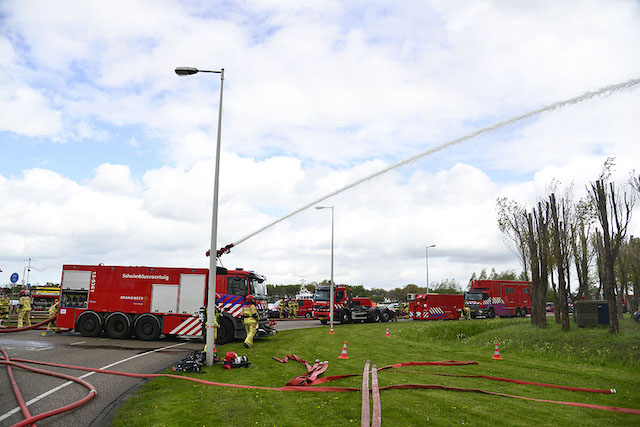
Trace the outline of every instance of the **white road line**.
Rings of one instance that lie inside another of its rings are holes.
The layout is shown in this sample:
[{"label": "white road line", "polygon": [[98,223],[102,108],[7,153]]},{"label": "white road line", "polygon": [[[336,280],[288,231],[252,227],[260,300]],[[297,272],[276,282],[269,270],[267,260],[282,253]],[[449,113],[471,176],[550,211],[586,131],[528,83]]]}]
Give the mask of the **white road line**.
[{"label": "white road line", "polygon": [[84,343],[86,343],[86,341],[82,341],[78,342],[75,342],[68,345],[76,345]]},{"label": "white road line", "polygon": [[[186,342],[184,343],[180,343],[139,354],[113,363],[98,369],[105,370],[114,366],[131,360],[136,358],[175,347],[187,344]],[[27,402],[26,403],[27,406],[31,405],[36,402],[51,394],[56,392],[69,385],[74,383],[73,381],[69,381],[57,387],[46,392]],[[0,422],[21,410],[19,406],[11,410],[0,417]],[[92,375],[97,372],[89,372],[77,378],[83,379]]]},{"label": "white road line", "polygon": [[39,348],[35,350],[33,351],[41,351],[54,348],[53,346],[49,347]]}]

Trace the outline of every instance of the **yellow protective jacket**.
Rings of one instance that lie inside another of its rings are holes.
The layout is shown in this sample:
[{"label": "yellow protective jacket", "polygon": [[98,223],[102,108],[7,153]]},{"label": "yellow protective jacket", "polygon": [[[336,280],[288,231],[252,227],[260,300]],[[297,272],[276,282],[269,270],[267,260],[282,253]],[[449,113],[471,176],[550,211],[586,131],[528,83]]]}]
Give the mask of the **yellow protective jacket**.
[{"label": "yellow protective jacket", "polygon": [[27,296],[24,296],[19,298],[19,310],[26,311],[31,311],[31,298]]},{"label": "yellow protective jacket", "polygon": [[4,297],[0,297],[0,311],[8,311],[10,304],[10,298],[6,296],[2,296]]},{"label": "yellow protective jacket", "polygon": [[57,314],[58,310],[58,303],[56,302],[49,308],[48,312],[50,317],[51,317]]},{"label": "yellow protective jacket", "polygon": [[256,306],[255,304],[245,304],[242,308],[241,317],[242,315],[243,324],[249,324],[258,323],[259,318]]}]

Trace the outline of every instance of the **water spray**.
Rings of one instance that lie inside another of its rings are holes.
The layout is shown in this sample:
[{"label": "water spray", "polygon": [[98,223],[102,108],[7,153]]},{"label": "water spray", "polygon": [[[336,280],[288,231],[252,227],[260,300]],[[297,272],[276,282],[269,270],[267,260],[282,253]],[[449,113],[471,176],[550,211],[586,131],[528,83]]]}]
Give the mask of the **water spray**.
[{"label": "water spray", "polygon": [[244,237],[218,250],[217,253],[218,257],[225,253],[229,253],[230,249],[261,232],[331,197],[341,193],[369,180],[373,179],[399,167],[413,163],[417,160],[450,147],[481,135],[493,132],[501,128],[538,115],[542,113],[556,110],[567,106],[576,104],[601,96],[609,96],[617,92],[630,89],[640,84],[640,79],[632,79],[625,82],[607,86],[591,92],[586,92],[581,95],[536,109],[524,114],[505,120],[496,123],[455,139],[449,141],[417,154],[405,160],[401,161],[372,174],[319,198],[272,222]]}]

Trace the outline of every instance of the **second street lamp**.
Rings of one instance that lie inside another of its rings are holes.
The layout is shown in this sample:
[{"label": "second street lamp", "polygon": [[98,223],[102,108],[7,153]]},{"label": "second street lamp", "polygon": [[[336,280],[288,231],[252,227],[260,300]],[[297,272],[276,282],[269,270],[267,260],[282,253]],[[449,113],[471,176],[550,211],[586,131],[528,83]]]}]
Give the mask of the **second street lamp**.
[{"label": "second street lamp", "polygon": [[217,230],[218,208],[219,174],[219,169],[221,145],[221,127],[222,113],[224,68],[218,71],[204,70],[199,70],[193,67],[176,67],[175,72],[180,76],[185,76],[195,74],[199,72],[220,74],[220,93],[218,119],[217,140],[215,162],[212,219],[209,270],[206,335],[206,366],[212,366],[214,362],[215,341],[214,338],[214,327],[216,298],[215,298],[217,262]]},{"label": "second street lamp", "polygon": [[428,259],[428,249],[437,246],[434,244],[432,245],[427,245],[425,250],[426,256],[426,282],[427,294],[429,291],[429,278]]},{"label": "second street lamp", "polygon": [[331,261],[330,294],[330,314],[329,312],[331,330],[333,329],[334,315],[334,206],[317,206],[314,208],[318,210],[323,209],[331,209],[332,217],[331,247]]}]

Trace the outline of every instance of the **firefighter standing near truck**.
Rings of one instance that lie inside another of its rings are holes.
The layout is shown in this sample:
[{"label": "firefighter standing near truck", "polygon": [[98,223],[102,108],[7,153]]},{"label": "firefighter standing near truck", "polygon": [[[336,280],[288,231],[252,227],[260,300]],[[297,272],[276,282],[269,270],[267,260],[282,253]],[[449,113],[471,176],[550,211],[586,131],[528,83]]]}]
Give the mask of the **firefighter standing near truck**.
[{"label": "firefighter standing near truck", "polygon": [[[58,300],[56,299],[53,305],[49,308],[48,313],[50,318],[56,316],[57,316],[58,310]],[[54,326],[55,320],[52,320],[48,323],[47,330],[52,330]],[[56,328],[57,331],[60,328]]]},{"label": "firefighter standing near truck", "polygon": [[31,326],[30,316],[31,312],[31,299],[24,290],[20,290],[20,297],[18,305],[18,328],[23,328],[23,322],[27,326]]},{"label": "firefighter standing near truck", "polygon": [[280,318],[284,318],[285,316],[285,299],[283,298],[280,302],[279,304]]},{"label": "firefighter standing near truck", "polygon": [[9,318],[9,311],[11,303],[11,301],[9,295],[5,293],[3,293],[3,294],[0,298],[0,324],[4,319],[8,320]]},{"label": "firefighter standing near truck", "polygon": [[297,318],[297,304],[296,300],[290,300],[289,303],[289,317],[294,319]]},{"label": "firefighter standing near truck", "polygon": [[259,319],[254,297],[251,295],[247,295],[246,300],[246,304],[242,308],[241,316],[245,329],[247,336],[243,344],[245,348],[250,348],[253,344],[253,339],[257,331],[257,327]]}]

